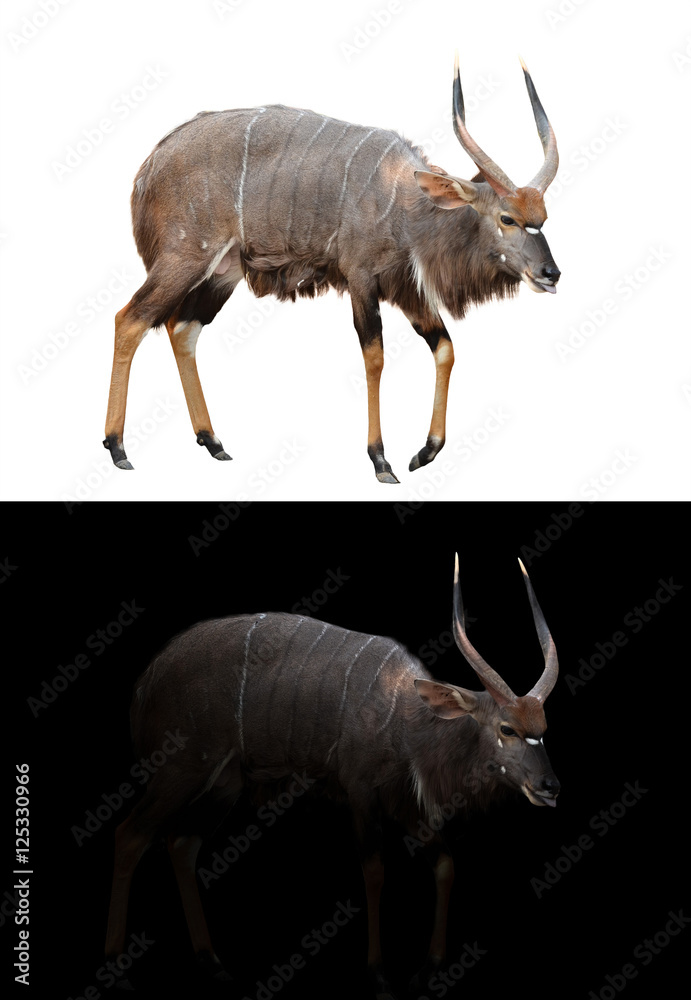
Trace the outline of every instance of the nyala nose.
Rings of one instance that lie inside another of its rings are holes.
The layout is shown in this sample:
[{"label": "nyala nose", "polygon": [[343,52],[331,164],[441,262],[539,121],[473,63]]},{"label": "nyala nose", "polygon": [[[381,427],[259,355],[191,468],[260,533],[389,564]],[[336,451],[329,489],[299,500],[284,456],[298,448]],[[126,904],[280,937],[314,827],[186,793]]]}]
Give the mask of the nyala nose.
[{"label": "nyala nose", "polygon": [[542,779],[540,790],[553,796],[556,796],[560,790],[560,783],[556,777],[552,776],[553,777],[546,777]]},{"label": "nyala nose", "polygon": [[542,272],[542,276],[545,278],[551,280],[554,284],[558,281],[561,273],[559,269],[554,265],[543,267]]}]

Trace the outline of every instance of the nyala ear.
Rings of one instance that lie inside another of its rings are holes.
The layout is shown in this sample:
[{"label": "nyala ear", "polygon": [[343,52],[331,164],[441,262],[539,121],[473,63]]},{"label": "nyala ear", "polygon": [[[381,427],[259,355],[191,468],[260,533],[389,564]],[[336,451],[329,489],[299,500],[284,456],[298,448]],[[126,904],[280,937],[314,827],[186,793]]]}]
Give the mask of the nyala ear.
[{"label": "nyala ear", "polygon": [[432,713],[442,718],[451,719],[470,714],[475,711],[477,704],[477,699],[474,693],[452,685],[421,679],[415,679],[414,683],[419,696]]},{"label": "nyala ear", "polygon": [[429,171],[416,170],[414,175],[418,185],[425,195],[437,206],[444,209],[454,209],[462,207],[475,201],[478,195],[478,188],[473,182],[464,180],[445,174],[441,174]]}]

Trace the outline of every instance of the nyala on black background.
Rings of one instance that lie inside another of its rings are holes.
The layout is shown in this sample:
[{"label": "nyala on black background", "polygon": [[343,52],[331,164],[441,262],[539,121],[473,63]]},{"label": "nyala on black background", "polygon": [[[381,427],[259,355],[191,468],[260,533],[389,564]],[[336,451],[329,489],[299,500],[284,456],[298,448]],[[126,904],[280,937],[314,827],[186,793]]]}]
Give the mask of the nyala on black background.
[{"label": "nyala on black background", "polygon": [[[362,633],[394,638],[439,682],[479,693],[484,687],[456,645],[452,623],[454,552],[458,552],[468,640],[517,695],[531,691],[545,665],[517,559],[524,562],[558,653],[559,675],[545,706],[544,746],[560,788],[555,808],[537,808],[519,788],[485,810],[468,810],[462,796],[445,803],[443,836],[455,863],[445,960],[438,969],[425,966],[434,917],[434,880],[424,846],[436,832],[423,822],[412,831],[383,820],[382,956],[393,994],[403,998],[416,974],[414,997],[556,996],[582,999],[662,996],[679,976],[691,912],[685,880],[684,634],[689,598],[688,533],[682,506],[563,503],[539,504],[205,504],[6,508],[1,588],[5,613],[8,739],[3,772],[7,814],[0,926],[5,982],[23,996],[110,997],[125,977],[142,998],[185,988],[189,995],[264,1000],[275,997],[369,997],[367,901],[349,810],[312,788],[310,775],[297,769],[284,785],[255,798],[245,792],[198,851],[196,883],[215,952],[233,981],[210,982],[197,966],[165,838],[155,838],[133,872],[125,937],[126,973],[107,965],[104,952],[116,832],[156,775],[186,754],[184,726],[171,723],[158,746],[137,757],[130,739],[129,709],[136,680],[169,640],[200,621],[242,614],[286,612]],[[210,673],[214,713],[233,721],[235,706],[225,695],[221,654]],[[29,865],[15,860],[26,813],[29,808]],[[16,983],[18,956],[28,954],[28,986]],[[363,741],[381,747],[362,712]],[[16,805],[27,774],[29,806]],[[175,693],[184,718],[186,691]]]}]

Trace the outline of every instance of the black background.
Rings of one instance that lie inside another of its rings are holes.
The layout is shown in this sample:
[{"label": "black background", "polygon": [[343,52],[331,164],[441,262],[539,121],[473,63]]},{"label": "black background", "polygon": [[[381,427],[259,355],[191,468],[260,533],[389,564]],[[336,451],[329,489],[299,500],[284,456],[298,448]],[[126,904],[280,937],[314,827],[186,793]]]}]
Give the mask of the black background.
[{"label": "black background", "polygon": [[[633,953],[643,940],[664,931],[669,911],[691,910],[683,876],[686,861],[688,612],[687,509],[677,505],[579,504],[574,518],[566,501],[542,504],[424,504],[416,509],[384,504],[256,504],[224,514],[219,504],[112,505],[6,507],[4,602],[5,614],[5,741],[4,792],[7,837],[0,893],[12,888],[13,766],[24,761],[31,765],[31,987],[20,995],[80,998],[88,985],[109,996],[99,981],[111,874],[114,829],[131,808],[128,802],[78,847],[72,830],[124,781],[134,785],[127,715],[133,682],[168,638],[200,619],[242,612],[296,609],[320,590],[329,570],[348,578],[313,616],[354,630],[394,636],[416,653],[450,628],[453,554],[458,549],[472,642],[518,694],[530,689],[543,666],[516,558],[522,554],[557,645],[562,674],[547,704],[547,749],[563,788],[556,810],[533,808],[524,797],[449,830],[457,865],[449,934],[449,961],[461,958],[464,943],[481,949],[481,958],[444,994],[453,1000],[498,995],[573,998],[668,995],[691,939],[686,928],[646,964]],[[141,996],[163,996],[182,988],[191,996],[250,997],[298,952],[307,962],[274,996],[360,997],[365,995],[366,921],[363,884],[344,814],[320,801],[299,799],[239,860],[202,895],[217,952],[237,981],[228,993],[199,985],[171,866],[162,845],[146,852],[134,879],[128,927],[154,942],[129,973]],[[384,953],[397,984],[405,984],[424,960],[433,907],[432,878],[422,856],[411,858],[396,829],[388,831],[387,879],[382,900]],[[123,601],[145,609],[49,706],[34,717],[26,702],[87,648],[88,637],[117,618]],[[202,866],[257,819],[252,805],[242,802],[199,857]],[[340,901],[360,910],[314,957],[301,944],[303,937],[329,920]],[[573,695],[565,681],[619,630],[628,641]],[[594,845],[539,898],[532,884],[584,834]],[[471,669],[452,646],[430,666],[438,678],[479,689]],[[602,837],[589,825],[593,817],[620,801],[627,782],[647,790]],[[7,904],[2,911],[2,982],[12,985],[17,931]],[[635,631],[632,614],[670,578],[683,588]],[[629,963],[638,974],[619,991],[607,983]],[[209,542],[195,555],[189,537],[205,533]],[[441,987],[420,995],[442,996]]]}]

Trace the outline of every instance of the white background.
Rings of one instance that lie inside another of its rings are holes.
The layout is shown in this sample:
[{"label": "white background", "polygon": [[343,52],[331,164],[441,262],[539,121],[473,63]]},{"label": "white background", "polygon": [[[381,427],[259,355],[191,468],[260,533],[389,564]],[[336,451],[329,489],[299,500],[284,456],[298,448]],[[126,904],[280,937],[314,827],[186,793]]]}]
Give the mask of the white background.
[{"label": "white background", "polygon": [[[477,499],[687,499],[691,375],[688,353],[688,94],[691,77],[691,35],[686,4],[664,0],[642,11],[624,0],[471,3],[460,0],[375,0],[338,5],[307,0],[121,1],[115,4],[47,1],[2,4],[2,174],[2,497],[26,499],[307,499],[446,500]],[[200,111],[275,103],[304,107],[361,124],[394,128],[427,147],[432,161],[465,178],[475,171],[448,124],[454,49],[459,49],[470,132],[517,184],[526,184],[543,158],[517,56],[525,58],[557,135],[562,166],[550,193],[545,233],[562,274],[557,296],[537,295],[522,285],[517,299],[475,308],[463,323],[447,320],[457,354],[450,394],[446,448],[431,466],[410,474],[407,462],[426,440],[433,394],[433,361],[427,348],[392,307],[382,309],[387,360],[382,382],[382,427],[387,456],[402,484],[379,485],[367,455],[364,371],[347,295],[281,304],[240,287],[199,341],[199,368],[213,424],[233,462],[218,463],[196,445],[167,335],[148,335],[134,358],[125,433],[137,428],[142,439],[126,447],[136,471],[116,471],[101,444],[112,356],[113,317],[145,279],[130,230],[129,197],[136,169],[166,131]],[[106,117],[112,125],[90,149],[86,140]]]}]

